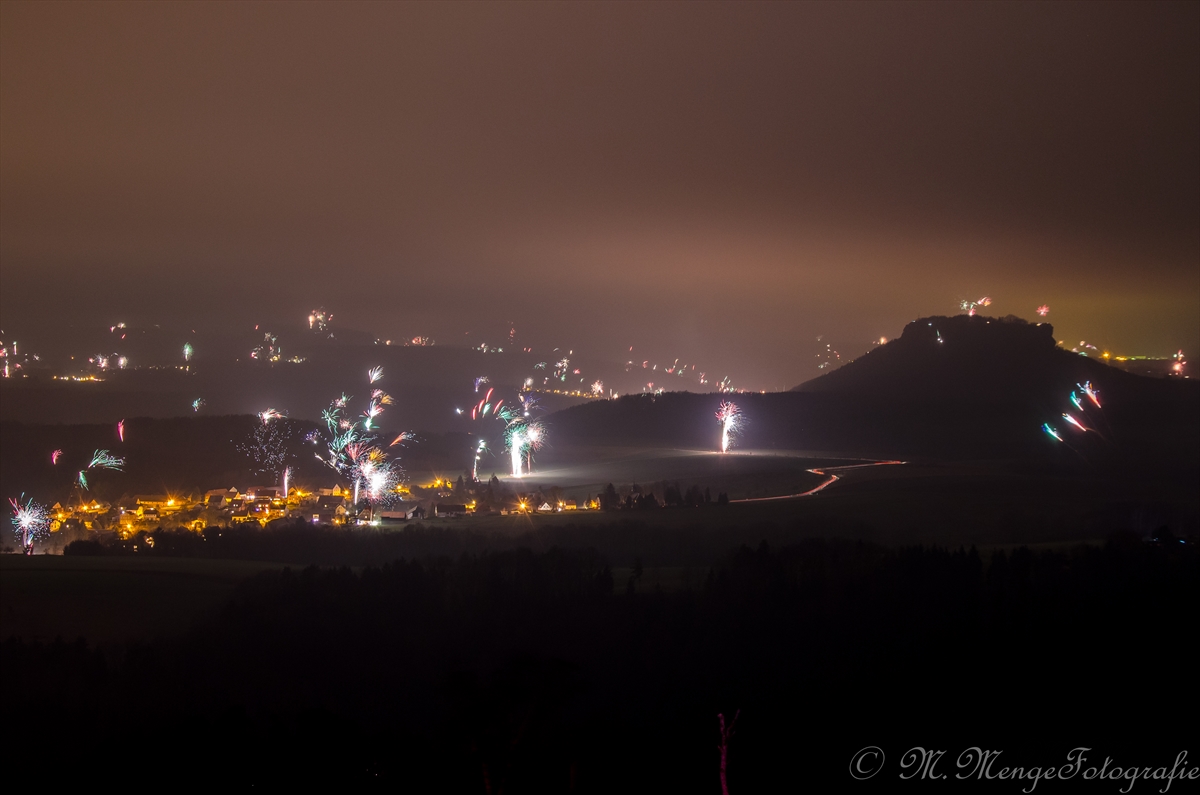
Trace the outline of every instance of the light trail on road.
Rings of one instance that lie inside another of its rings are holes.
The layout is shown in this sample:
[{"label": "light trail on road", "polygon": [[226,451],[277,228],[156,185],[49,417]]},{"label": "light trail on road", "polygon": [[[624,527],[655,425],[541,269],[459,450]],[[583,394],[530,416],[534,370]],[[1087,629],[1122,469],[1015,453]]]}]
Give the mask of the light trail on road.
[{"label": "light trail on road", "polygon": [[743,503],[785,500],[800,498],[817,494],[840,479],[839,475],[829,473],[836,471],[842,471],[869,467],[889,465],[904,465],[905,461],[878,461],[870,463],[806,470],[811,473],[828,477],[827,479],[812,489],[800,493],[778,496],[730,500],[730,503]]}]

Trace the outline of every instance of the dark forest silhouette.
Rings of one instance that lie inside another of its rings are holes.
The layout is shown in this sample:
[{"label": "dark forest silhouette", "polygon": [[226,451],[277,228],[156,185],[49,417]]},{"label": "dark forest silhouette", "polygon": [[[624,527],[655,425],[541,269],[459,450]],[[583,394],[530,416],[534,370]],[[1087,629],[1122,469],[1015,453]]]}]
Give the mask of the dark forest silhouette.
[{"label": "dark forest silhouette", "polygon": [[508,791],[719,791],[715,715],[741,712],[728,750],[729,791],[758,792],[773,782],[796,780],[817,787],[843,780],[845,761],[861,746],[985,744],[1061,756],[1061,744],[1118,743],[1125,754],[1175,750],[1176,724],[1160,723],[1164,703],[1184,717],[1200,706],[1186,680],[1197,659],[1188,627],[1200,593],[1200,560],[1193,546],[1116,535],[1103,547],[1039,553],[1023,548],[982,557],[973,549],[903,548],[815,540],[781,549],[742,547],[721,557],[694,589],[624,593],[603,557],[586,550],[516,551],[403,561],[358,570],[309,568],[262,574],[245,582],[225,609],[181,639],[98,649],[69,639],[48,644],[9,639],[2,644],[5,719],[29,736],[70,736],[55,762],[56,776],[87,775],[119,752],[102,739],[154,734],[122,768],[130,781],[195,781],[384,783],[459,792]]}]

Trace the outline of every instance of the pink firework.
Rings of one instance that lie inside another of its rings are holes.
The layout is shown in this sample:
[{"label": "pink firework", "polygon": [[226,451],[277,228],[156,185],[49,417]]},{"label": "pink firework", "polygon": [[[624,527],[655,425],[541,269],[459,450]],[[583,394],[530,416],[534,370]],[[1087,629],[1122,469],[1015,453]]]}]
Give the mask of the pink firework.
[{"label": "pink firework", "polygon": [[1049,309],[1049,305],[1040,305],[1036,311],[1038,315],[1044,317],[1048,315]]}]

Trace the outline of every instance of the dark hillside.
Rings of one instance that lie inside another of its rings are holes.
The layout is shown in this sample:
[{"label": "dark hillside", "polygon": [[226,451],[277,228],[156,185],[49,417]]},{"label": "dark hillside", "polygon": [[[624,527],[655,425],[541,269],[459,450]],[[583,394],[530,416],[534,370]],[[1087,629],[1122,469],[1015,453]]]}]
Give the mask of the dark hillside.
[{"label": "dark hillside", "polygon": [[924,317],[908,324],[899,338],[873,350],[837,370],[797,386],[791,391],[866,395],[880,393],[892,398],[911,398],[1000,397],[1030,402],[1070,389],[1078,383],[1092,381],[1110,398],[1123,397],[1126,392],[1151,393],[1156,387],[1144,379],[1059,348],[1050,323],[1032,324],[1016,317],[996,318],[961,315],[952,317]]},{"label": "dark hillside", "polygon": [[[902,337],[835,371],[786,393],[726,395],[669,394],[634,396],[565,410],[549,417],[555,443],[624,444],[716,449],[720,434],[714,414],[723,398],[735,401],[745,418],[739,446],[749,449],[792,449],[898,458],[928,457],[952,460],[1001,458],[1071,467],[1132,469],[1144,474],[1175,469],[1185,478],[1200,473],[1200,383],[1134,376],[1057,348],[1049,325],[964,316],[953,318],[926,318],[908,325]],[[1070,404],[1070,393],[1086,380],[1099,389],[1102,409],[1088,405],[1082,413]],[[1068,429],[1061,416],[1070,410],[1097,429],[1086,434]],[[1044,421],[1063,429],[1068,444],[1056,442],[1041,430]]]}]

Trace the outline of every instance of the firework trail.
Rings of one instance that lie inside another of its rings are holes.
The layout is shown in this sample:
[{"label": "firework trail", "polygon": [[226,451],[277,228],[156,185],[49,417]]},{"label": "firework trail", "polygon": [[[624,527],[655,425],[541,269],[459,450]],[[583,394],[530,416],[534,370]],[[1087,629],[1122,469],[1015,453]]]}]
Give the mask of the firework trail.
[{"label": "firework trail", "polygon": [[727,452],[731,445],[733,439],[740,430],[741,411],[733,402],[722,401],[715,416],[722,426],[721,447],[721,453]]},{"label": "firework trail", "polygon": [[1038,307],[1036,311],[1038,315],[1044,317],[1048,314],[1050,310],[1048,305],[1042,305]]},{"label": "firework trail", "polygon": [[13,513],[12,522],[14,531],[25,554],[32,555],[35,541],[45,540],[49,533],[49,516],[46,508],[30,499],[22,505],[17,499],[9,498]]},{"label": "firework trail", "polygon": [[194,347],[189,343],[185,343],[182,350],[185,362],[189,362],[192,357],[194,353]]},{"label": "firework trail", "polygon": [[1043,423],[1042,430],[1055,439],[1060,442],[1064,442],[1063,438],[1059,434],[1055,428],[1047,423]]},{"label": "firework trail", "polygon": [[194,412],[198,412],[202,407],[206,405],[206,400],[203,398],[198,398],[193,401],[191,405]]},{"label": "firework trail", "polygon": [[[1098,392],[1089,381],[1081,385],[1077,385],[1084,393],[1095,407],[1100,419],[1111,435],[1113,430],[1101,407]],[[1088,417],[1087,406],[1076,392],[1072,391],[1070,397],[1071,401],[1084,417]],[[1092,427],[1086,427],[1079,423],[1074,423],[1084,430],[1093,432],[1106,442],[1111,442],[1110,438],[1100,431],[1093,420]]]},{"label": "firework trail", "polygon": [[487,416],[490,412],[494,414],[499,409],[501,401],[493,406],[490,401],[495,388],[489,388],[485,395],[472,409],[471,415],[473,420],[480,419]]},{"label": "firework trail", "polygon": [[292,468],[288,466],[283,469],[282,476],[283,495],[285,504],[289,493],[289,485],[292,472]]},{"label": "firework trail", "polygon": [[76,479],[78,483],[84,490],[88,490],[88,483],[85,470],[81,470],[77,473],[77,477]]},{"label": "firework trail", "polygon": [[389,445],[389,447],[395,446],[398,444],[402,444],[415,438],[415,434],[408,431],[406,431],[399,434]]},{"label": "firework trail", "polygon": [[51,454],[52,465],[56,465],[63,452],[61,449],[57,449]]},{"label": "firework trail", "polygon": [[1061,416],[1068,422],[1083,432],[1087,432],[1088,428],[1087,428],[1074,417],[1066,413]]},{"label": "firework trail", "polygon": [[1077,384],[1078,388],[1084,392],[1091,401],[1097,408],[1101,408],[1101,406],[1098,395],[1098,391],[1091,384],[1089,380],[1083,384]]},{"label": "firework trail", "polygon": [[510,451],[512,466],[512,476],[516,478],[522,478],[523,474],[522,470],[523,458],[522,450],[525,443],[525,438],[523,430],[517,430],[508,435],[508,446]]},{"label": "firework trail", "polygon": [[486,448],[486,440],[480,439],[477,446],[473,464],[472,477],[473,482],[478,482],[478,465],[481,458],[482,454]]},{"label": "firework trail", "polygon": [[382,378],[383,371],[382,367],[377,366],[369,369],[368,374],[369,383],[373,384]]},{"label": "firework trail", "polygon": [[124,431],[125,423],[124,418],[117,423],[117,428],[119,439],[122,443],[124,440]]}]

